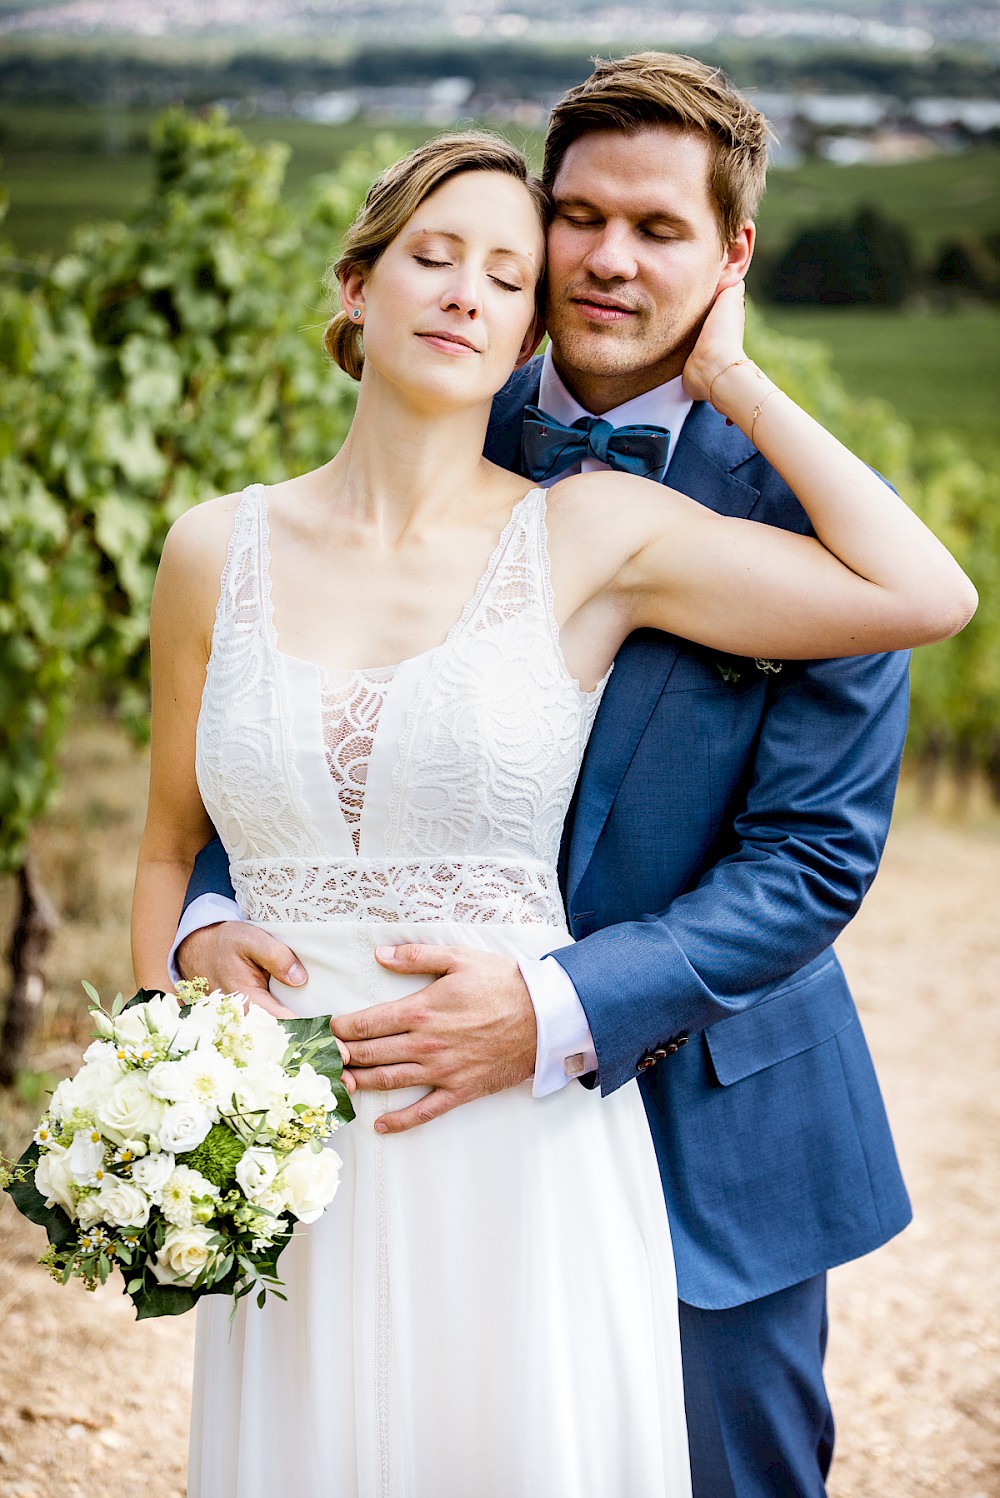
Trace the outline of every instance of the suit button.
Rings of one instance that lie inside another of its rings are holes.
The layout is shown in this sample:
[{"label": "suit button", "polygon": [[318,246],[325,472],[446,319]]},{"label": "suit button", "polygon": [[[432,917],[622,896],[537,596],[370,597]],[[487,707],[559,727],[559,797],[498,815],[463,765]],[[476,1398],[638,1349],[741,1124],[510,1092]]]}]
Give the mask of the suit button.
[{"label": "suit button", "polygon": [[653,1059],[658,1061],[663,1059],[670,1053],[668,1048],[657,1047],[652,1053]]},{"label": "suit button", "polygon": [[653,1056],[649,1054],[644,1054],[638,1062],[636,1067],[637,1071],[643,1071],[648,1069],[655,1064],[655,1060]]},{"label": "suit button", "polygon": [[677,1042],[671,1041],[666,1046],[663,1053],[665,1055],[672,1055],[676,1053],[679,1048]]},{"label": "suit button", "polygon": [[688,1034],[683,1032],[676,1037],[676,1043],[678,1047],[685,1046],[688,1042],[689,1038]]}]

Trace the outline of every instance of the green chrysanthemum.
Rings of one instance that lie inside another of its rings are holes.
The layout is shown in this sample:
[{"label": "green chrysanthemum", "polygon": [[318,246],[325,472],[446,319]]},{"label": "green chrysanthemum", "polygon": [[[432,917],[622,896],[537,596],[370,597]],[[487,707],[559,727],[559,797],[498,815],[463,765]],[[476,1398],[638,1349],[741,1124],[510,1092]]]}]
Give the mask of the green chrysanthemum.
[{"label": "green chrysanthemum", "polygon": [[205,1138],[196,1148],[184,1154],[182,1163],[198,1171],[216,1186],[224,1189],[235,1177],[235,1169],[246,1149],[245,1143],[223,1123],[212,1126]]}]

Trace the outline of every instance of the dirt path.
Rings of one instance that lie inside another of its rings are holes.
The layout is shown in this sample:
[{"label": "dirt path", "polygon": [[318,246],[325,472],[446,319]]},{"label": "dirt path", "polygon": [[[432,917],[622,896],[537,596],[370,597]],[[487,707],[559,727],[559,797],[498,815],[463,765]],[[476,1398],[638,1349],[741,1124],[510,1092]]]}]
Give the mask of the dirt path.
[{"label": "dirt path", "polygon": [[[832,1319],[829,1377],[838,1419],[838,1449],[830,1498],[998,1498],[1000,1487],[1000,1277],[997,1271],[1000,1210],[1000,939],[1000,830],[974,831],[905,817],[895,826],[881,875],[861,915],[839,944],[876,1058],[917,1215],[913,1226],[885,1250],[831,1275]],[[58,1290],[36,1264],[40,1232],[22,1221],[4,1199],[0,1216],[0,1492],[10,1498],[174,1498],[183,1495],[189,1371],[193,1329],[189,1318],[135,1325],[128,1302],[110,1288],[90,1296],[76,1285]],[[96,802],[87,894],[61,937],[53,968],[61,973],[65,995],[46,1020],[47,1065],[68,1062],[77,1021],[65,1017],[76,975],[123,971],[122,931],[108,928],[107,908],[120,912],[128,880],[109,853],[112,847],[132,847],[133,805],[142,773],[111,754]],[[58,896],[78,887],[81,866],[66,867],[69,818],[83,815],[71,803],[46,832],[45,855]],[[37,1107],[0,1103],[0,1139],[6,1148],[22,1145]]]}]

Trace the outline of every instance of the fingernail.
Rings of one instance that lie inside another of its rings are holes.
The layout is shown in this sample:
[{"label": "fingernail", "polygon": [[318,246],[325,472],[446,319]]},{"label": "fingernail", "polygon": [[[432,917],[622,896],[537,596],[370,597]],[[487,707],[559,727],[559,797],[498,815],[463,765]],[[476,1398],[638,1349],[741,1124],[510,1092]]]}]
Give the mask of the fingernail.
[{"label": "fingernail", "polygon": [[396,950],[395,946],[382,945],[375,948],[375,954],[378,959],[384,961],[389,961],[394,959]]},{"label": "fingernail", "polygon": [[307,975],[303,966],[299,962],[294,962],[288,967],[286,975],[289,983],[294,984],[299,984],[306,981]]},{"label": "fingernail", "polygon": [[387,1125],[381,1121],[377,1121],[374,1126],[375,1130],[381,1134],[385,1134],[387,1131]]}]

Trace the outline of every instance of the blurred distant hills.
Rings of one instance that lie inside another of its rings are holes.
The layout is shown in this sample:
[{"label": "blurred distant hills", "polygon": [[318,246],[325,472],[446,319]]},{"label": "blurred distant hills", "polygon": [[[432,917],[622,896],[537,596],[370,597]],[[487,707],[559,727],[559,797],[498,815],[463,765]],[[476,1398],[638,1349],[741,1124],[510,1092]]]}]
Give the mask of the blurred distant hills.
[{"label": "blurred distant hills", "polygon": [[723,0],[665,6],[658,0],[451,0],[295,0],[0,0],[0,38],[140,38],[170,40],[211,36],[250,43],[268,35],[285,40],[411,40],[434,44],[449,40],[627,43],[655,42],[692,50],[718,39],[851,45],[912,53],[924,52],[941,43],[1000,46],[1000,9],[994,4],[970,5],[950,0],[854,0],[832,7],[821,0]]}]

